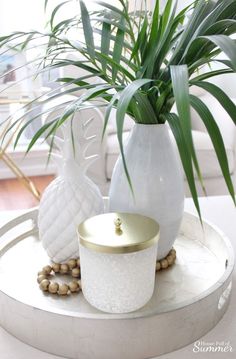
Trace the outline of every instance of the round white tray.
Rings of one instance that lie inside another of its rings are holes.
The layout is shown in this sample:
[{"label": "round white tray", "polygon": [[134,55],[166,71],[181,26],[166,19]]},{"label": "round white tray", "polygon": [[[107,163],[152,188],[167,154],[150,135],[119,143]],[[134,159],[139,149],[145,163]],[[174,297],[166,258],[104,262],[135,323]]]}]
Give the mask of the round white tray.
[{"label": "round white tray", "polygon": [[149,303],[139,311],[127,314],[107,314],[99,311],[89,305],[84,298],[82,293],[64,298],[42,293],[39,289],[36,280],[38,271],[49,262],[37,236],[37,208],[13,220],[0,229],[0,324],[9,332],[24,342],[44,351],[70,358],[97,359],[137,359],[152,358],[161,354],[173,351],[194,341],[202,336],[215,326],[222,317],[228,306],[232,284],[231,279],[234,262],[233,250],[229,241],[218,229],[208,223],[204,222],[204,230],[200,224],[198,218],[185,212],[180,234],[174,245],[177,251],[177,258],[176,263],[172,268],[157,273],[155,292]]}]

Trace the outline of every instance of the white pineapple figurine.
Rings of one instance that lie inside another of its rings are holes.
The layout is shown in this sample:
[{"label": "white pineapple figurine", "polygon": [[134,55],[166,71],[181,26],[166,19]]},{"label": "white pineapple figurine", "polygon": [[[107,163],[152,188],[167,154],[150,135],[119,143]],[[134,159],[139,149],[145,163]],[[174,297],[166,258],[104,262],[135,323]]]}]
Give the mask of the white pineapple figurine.
[{"label": "white pineapple figurine", "polygon": [[[88,130],[93,119],[89,119],[85,124],[81,121],[77,121],[76,126],[69,121],[61,127],[62,137],[64,138],[55,137],[55,142],[61,153],[60,155],[54,153],[52,154],[59,165],[59,176],[46,188],[40,201],[38,222],[39,232],[39,236],[42,241],[42,245],[53,262],[62,263],[67,261],[71,258],[78,258],[79,254],[79,248],[78,239],[76,231],[77,226],[84,220],[90,217],[104,212],[103,198],[97,186],[86,176],[86,172],[91,163],[97,158],[97,155],[86,157],[86,152],[91,143],[97,140],[95,136],[87,136]],[[71,131],[71,126],[73,126],[74,141],[72,140]]]}]

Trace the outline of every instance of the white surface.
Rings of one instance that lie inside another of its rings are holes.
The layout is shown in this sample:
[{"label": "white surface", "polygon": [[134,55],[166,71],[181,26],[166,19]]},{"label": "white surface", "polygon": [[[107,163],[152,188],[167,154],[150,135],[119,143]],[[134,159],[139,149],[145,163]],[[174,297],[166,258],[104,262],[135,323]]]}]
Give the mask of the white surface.
[{"label": "white surface", "polygon": [[135,124],[128,141],[124,147],[124,151],[127,165],[133,188],[134,197],[128,183],[121,156],[115,166],[111,180],[110,191],[110,212],[121,212],[136,213],[150,217],[157,221],[160,226],[160,237],[158,245],[158,250],[157,259],[162,259],[167,255],[171,248],[179,230],[183,214],[184,200],[184,181],[177,151],[171,140],[167,125],[151,125]]},{"label": "white surface", "polygon": [[[195,358],[219,358],[230,359],[235,357],[236,343],[236,328],[234,323],[235,321],[235,300],[234,289],[233,292],[233,297],[228,311],[222,320],[214,329],[201,339],[202,341],[215,343],[217,341],[223,341],[227,342],[230,341],[230,345],[234,348],[234,353],[199,353],[197,354],[193,353],[193,344],[190,345],[181,350],[159,357],[162,359],[179,359],[185,357],[190,359]],[[228,236],[232,241],[235,240],[236,219],[235,210],[230,199],[227,197],[220,197],[218,198],[202,199],[201,201],[203,214],[204,217],[217,224]],[[52,359],[57,357],[41,352],[26,345],[20,342],[8,334],[2,329],[0,329],[0,337],[1,359],[27,359],[31,358],[38,359]],[[191,201],[187,199],[186,204],[186,209],[188,210],[193,208]],[[0,216],[0,222],[4,221],[3,216]],[[235,274],[234,276],[234,283],[235,281]],[[235,248],[235,243],[233,243],[233,244]]]}]

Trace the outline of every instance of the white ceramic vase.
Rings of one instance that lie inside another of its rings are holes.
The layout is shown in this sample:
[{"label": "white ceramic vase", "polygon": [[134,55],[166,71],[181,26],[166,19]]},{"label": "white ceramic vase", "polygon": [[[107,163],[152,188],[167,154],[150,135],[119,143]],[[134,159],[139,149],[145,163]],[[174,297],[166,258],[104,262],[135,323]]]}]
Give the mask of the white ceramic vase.
[{"label": "white ceramic vase", "polygon": [[151,125],[135,124],[130,136],[124,147],[125,157],[133,188],[134,196],[133,196],[125,174],[121,156],[118,160],[114,169],[111,181],[109,210],[112,212],[120,212],[137,213],[148,216],[156,220],[160,225],[160,238],[158,248],[157,259],[161,259],[165,257],[171,249],[179,231],[184,209],[184,182],[182,169],[176,148],[171,140],[167,126],[163,124]]},{"label": "white ceramic vase", "polygon": [[71,132],[71,123],[68,122],[66,125],[61,127],[62,138],[55,137],[56,144],[62,155],[54,154],[54,156],[57,160],[59,171],[59,175],[46,189],[40,202],[38,222],[39,234],[42,244],[48,255],[54,262],[62,263],[67,261],[71,258],[78,258],[79,254],[79,244],[76,231],[79,224],[90,217],[104,212],[104,204],[102,196],[97,186],[86,176],[86,172],[90,164],[95,160],[97,156],[86,157],[85,153],[90,143],[94,141],[94,137],[90,137],[86,138],[85,133],[86,125],[81,124],[76,130],[74,134],[76,139],[72,145]]}]

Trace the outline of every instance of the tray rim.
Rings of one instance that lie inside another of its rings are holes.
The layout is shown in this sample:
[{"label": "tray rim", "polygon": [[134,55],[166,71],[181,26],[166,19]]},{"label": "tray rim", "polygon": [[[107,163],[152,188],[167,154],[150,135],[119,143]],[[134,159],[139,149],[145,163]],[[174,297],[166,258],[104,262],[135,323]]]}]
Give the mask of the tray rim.
[{"label": "tray rim", "polygon": [[[10,295],[0,288],[0,292],[7,297],[14,301],[16,301],[28,307],[47,312],[53,314],[63,316],[70,318],[82,319],[101,320],[107,319],[110,320],[128,320],[152,317],[181,310],[198,302],[205,299],[213,293],[223,287],[231,277],[234,268],[235,254],[231,242],[221,229],[220,229],[214,224],[203,218],[203,223],[211,228],[221,237],[224,242],[228,252],[228,264],[222,276],[211,286],[193,299],[188,299],[178,304],[173,308],[159,312],[156,310],[149,310],[142,312],[137,311],[129,313],[119,314],[112,314],[103,312],[95,313],[82,313],[74,311],[69,311],[53,307],[48,310],[36,305],[31,305]],[[0,227],[0,237],[18,225],[23,223],[29,220],[33,220],[33,228],[29,230],[17,237],[12,239],[4,246],[0,250],[0,258],[12,247],[21,241],[33,235],[37,235],[38,230],[37,227],[37,221],[38,207],[26,211],[22,214],[15,217]],[[184,216],[192,217],[198,220],[198,216],[187,211],[184,211]],[[9,247],[5,252],[4,248],[9,246]]]}]

